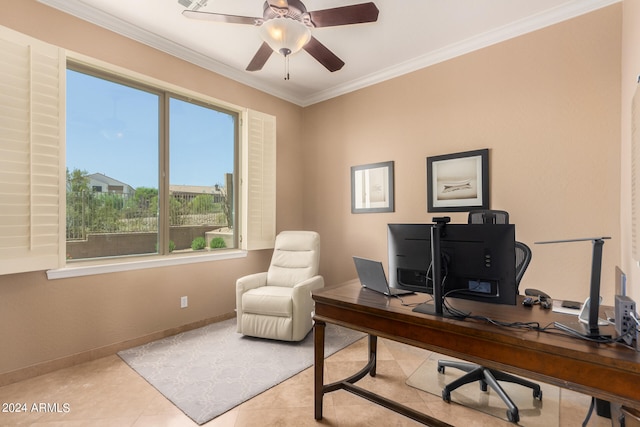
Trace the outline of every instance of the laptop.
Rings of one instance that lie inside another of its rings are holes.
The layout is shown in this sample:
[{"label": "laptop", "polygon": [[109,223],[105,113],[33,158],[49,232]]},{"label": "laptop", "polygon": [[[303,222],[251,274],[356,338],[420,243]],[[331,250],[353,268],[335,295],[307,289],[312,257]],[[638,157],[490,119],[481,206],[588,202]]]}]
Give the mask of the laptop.
[{"label": "laptop", "polygon": [[363,287],[383,294],[388,296],[392,296],[413,294],[415,292],[390,287],[387,281],[383,266],[381,262],[354,256],[353,258],[359,279]]}]

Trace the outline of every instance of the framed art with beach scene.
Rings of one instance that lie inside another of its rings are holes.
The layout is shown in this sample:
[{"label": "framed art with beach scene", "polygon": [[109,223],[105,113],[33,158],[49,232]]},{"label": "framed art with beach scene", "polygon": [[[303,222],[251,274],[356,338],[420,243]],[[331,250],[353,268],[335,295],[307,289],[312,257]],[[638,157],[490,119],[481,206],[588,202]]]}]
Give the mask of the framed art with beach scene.
[{"label": "framed art with beach scene", "polygon": [[437,156],[427,157],[427,212],[462,212],[477,209],[489,209],[489,174],[488,149],[470,151]]},{"label": "framed art with beach scene", "polygon": [[351,167],[351,213],[357,213],[394,212],[394,162],[390,161]]}]

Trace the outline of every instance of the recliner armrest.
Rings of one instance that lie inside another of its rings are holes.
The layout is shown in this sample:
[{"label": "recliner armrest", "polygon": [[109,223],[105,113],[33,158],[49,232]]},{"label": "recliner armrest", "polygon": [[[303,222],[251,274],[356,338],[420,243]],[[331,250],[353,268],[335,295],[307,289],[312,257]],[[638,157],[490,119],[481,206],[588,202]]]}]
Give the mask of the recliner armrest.
[{"label": "recliner armrest", "polygon": [[313,310],[314,302],[311,296],[312,291],[323,288],[324,286],[324,280],[322,276],[317,275],[297,284],[293,287],[292,300],[294,308],[294,316],[301,316],[305,313],[311,313]]},{"label": "recliner armrest", "polygon": [[236,280],[236,291],[241,294],[251,289],[257,288],[266,285],[267,279],[267,272],[260,272],[241,277]]},{"label": "recliner armrest", "polygon": [[312,291],[320,289],[324,287],[324,280],[321,275],[317,275],[297,284],[293,288],[292,300],[293,306],[293,316],[297,319],[294,323],[293,328],[293,336],[303,337],[312,326],[312,317],[314,306],[314,302],[311,295]]},{"label": "recliner armrest", "polygon": [[294,291],[294,299],[296,293],[305,292],[310,292],[314,290],[320,289],[324,287],[324,280],[321,275],[317,275],[312,277],[297,284],[293,287]]}]

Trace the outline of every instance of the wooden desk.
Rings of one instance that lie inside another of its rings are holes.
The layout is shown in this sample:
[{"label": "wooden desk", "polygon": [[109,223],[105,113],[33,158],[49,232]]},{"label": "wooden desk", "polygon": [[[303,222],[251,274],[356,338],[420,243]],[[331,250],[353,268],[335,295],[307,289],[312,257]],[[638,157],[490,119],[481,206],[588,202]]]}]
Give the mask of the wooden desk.
[{"label": "wooden desk", "polygon": [[[628,406],[640,409],[640,353],[620,345],[592,343],[557,333],[547,333],[502,327],[472,320],[463,321],[416,313],[409,307],[403,306],[400,301],[362,288],[357,280],[336,287],[326,288],[314,293],[315,307],[314,343],[315,353],[314,377],[315,419],[322,419],[323,394],[340,389],[344,389],[428,425],[443,426],[447,424],[358,387],[355,382],[367,375],[375,376],[377,337],[382,337],[530,378]],[[349,378],[327,385],[323,384],[324,364],[324,333],[326,322],[369,333],[369,361],[363,369]],[[506,322],[539,322],[543,327],[556,321],[564,322],[575,320],[575,316],[557,313],[537,307],[527,308],[520,304],[513,306],[486,304],[457,299],[446,299],[454,308]],[[425,302],[429,295],[417,294],[403,298],[406,304]],[[614,326],[605,326],[600,330],[615,335]]]}]

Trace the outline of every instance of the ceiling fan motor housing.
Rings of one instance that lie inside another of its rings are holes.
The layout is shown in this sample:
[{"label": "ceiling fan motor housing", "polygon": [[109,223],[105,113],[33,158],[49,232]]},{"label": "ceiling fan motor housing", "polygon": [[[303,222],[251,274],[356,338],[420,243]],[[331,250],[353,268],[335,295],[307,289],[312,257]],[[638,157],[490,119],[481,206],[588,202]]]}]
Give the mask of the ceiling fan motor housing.
[{"label": "ceiling fan motor housing", "polygon": [[288,0],[286,7],[278,7],[276,0],[272,3],[265,1],[263,15],[265,21],[276,18],[289,18],[301,22],[309,27],[313,27],[313,24],[307,12],[306,8],[302,2],[298,0]]}]

